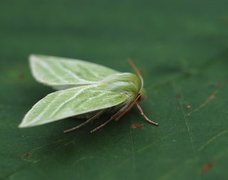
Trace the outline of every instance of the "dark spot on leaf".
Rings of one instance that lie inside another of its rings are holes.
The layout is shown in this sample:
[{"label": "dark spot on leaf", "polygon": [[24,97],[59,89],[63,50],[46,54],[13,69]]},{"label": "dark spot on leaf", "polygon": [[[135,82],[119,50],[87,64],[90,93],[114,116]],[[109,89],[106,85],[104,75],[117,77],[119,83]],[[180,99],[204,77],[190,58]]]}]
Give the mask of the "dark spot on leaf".
[{"label": "dark spot on leaf", "polygon": [[133,129],[143,128],[145,126],[143,124],[139,123],[132,123],[131,126],[132,130]]},{"label": "dark spot on leaf", "polygon": [[202,166],[202,172],[207,172],[211,169],[213,168],[214,164],[210,162],[207,163]]},{"label": "dark spot on leaf", "polygon": [[18,80],[24,80],[25,78],[26,77],[22,74],[19,74],[17,77]]},{"label": "dark spot on leaf", "polygon": [[227,25],[228,23],[228,16],[223,16],[220,18],[223,23]]},{"label": "dark spot on leaf", "polygon": [[221,82],[217,82],[214,86],[216,88],[221,88],[222,86]]},{"label": "dark spot on leaf", "polygon": [[21,159],[26,161],[30,159],[31,155],[31,153],[29,152],[25,152],[27,153],[23,153],[21,156]]},{"label": "dark spot on leaf", "polygon": [[183,96],[179,93],[177,94],[176,95],[176,99],[179,99]]}]

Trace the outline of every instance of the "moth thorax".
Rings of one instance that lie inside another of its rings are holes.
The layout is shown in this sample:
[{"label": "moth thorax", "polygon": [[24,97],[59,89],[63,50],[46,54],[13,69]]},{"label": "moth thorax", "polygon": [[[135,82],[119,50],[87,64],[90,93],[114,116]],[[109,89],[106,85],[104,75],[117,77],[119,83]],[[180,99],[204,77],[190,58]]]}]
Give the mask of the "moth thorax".
[{"label": "moth thorax", "polygon": [[135,74],[129,73],[118,73],[120,74],[115,74],[107,78],[106,81],[107,84],[109,89],[116,91],[126,91],[134,94],[138,94],[141,89],[141,84],[140,80]]}]

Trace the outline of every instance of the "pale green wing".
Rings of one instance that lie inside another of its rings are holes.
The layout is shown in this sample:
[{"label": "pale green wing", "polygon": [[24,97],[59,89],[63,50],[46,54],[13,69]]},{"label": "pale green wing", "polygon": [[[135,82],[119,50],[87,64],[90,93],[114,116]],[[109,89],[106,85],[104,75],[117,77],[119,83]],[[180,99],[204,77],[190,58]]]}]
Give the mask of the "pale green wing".
[{"label": "pale green wing", "polygon": [[83,85],[94,84],[102,80],[110,75],[118,73],[119,72],[106,67],[92,63],[74,59],[64,58],[51,56],[39,55],[31,55],[29,58],[31,70],[34,77],[37,81],[42,83],[53,87],[56,89],[63,89],[75,86]]},{"label": "pale green wing", "polygon": [[129,94],[117,92],[106,90],[100,86],[96,85],[87,85],[85,86],[80,86],[64,90],[57,91],[48,95],[35,104],[29,112],[25,116],[22,122],[18,127],[30,127],[44,124],[56,121],[65,118],[87,113],[116,106],[128,101],[129,97]]}]

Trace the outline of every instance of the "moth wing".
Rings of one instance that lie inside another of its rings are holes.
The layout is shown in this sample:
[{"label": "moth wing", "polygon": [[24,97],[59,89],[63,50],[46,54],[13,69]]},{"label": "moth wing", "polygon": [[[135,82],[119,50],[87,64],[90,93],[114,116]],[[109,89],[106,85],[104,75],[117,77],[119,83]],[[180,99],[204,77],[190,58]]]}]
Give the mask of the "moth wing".
[{"label": "moth wing", "polygon": [[94,84],[110,75],[118,73],[118,71],[113,70],[107,67],[84,61],[75,59],[66,58],[50,56],[40,55],[31,55],[29,58],[30,66],[34,77],[37,81],[49,86],[51,86],[56,89],[65,89],[71,87],[83,85]]},{"label": "moth wing", "polygon": [[111,91],[102,89],[102,87],[97,85],[98,86],[92,85],[87,85],[85,86],[80,86],[71,88],[64,90],[57,91],[48,95],[36,103],[26,115],[19,126],[20,127],[29,127],[36,126],[56,121],[60,120],[64,118],[75,116],[82,114],[112,107],[119,105],[127,101],[130,96],[125,93],[118,93]]}]

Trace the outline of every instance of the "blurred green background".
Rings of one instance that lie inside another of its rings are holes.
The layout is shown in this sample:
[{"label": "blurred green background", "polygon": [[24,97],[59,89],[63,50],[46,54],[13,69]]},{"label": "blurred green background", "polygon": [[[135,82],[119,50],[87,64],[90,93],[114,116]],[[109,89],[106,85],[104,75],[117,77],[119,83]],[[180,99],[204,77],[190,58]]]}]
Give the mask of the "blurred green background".
[{"label": "blurred green background", "polygon": [[[227,169],[228,165],[228,85],[228,0],[193,0],[129,1],[125,0],[119,1],[57,0],[53,1],[41,0],[1,0],[0,5],[0,179],[103,179],[107,180],[126,179],[140,179],[177,180],[188,179],[201,180],[228,179]],[[95,126],[92,124],[76,132],[68,134],[62,134],[63,130],[77,124],[75,120],[71,119],[30,129],[18,129],[17,127],[26,112],[30,109],[32,105],[53,90],[36,82],[31,75],[27,60],[30,53],[35,53],[83,59],[110,67],[120,71],[132,71],[127,62],[128,57],[132,58],[143,73],[147,97],[142,105],[148,116],[159,123],[160,127],[154,127],[145,123],[137,111],[133,110],[118,123],[112,123],[100,131],[92,135],[87,132]],[[135,124],[143,127],[135,128]]]}]

